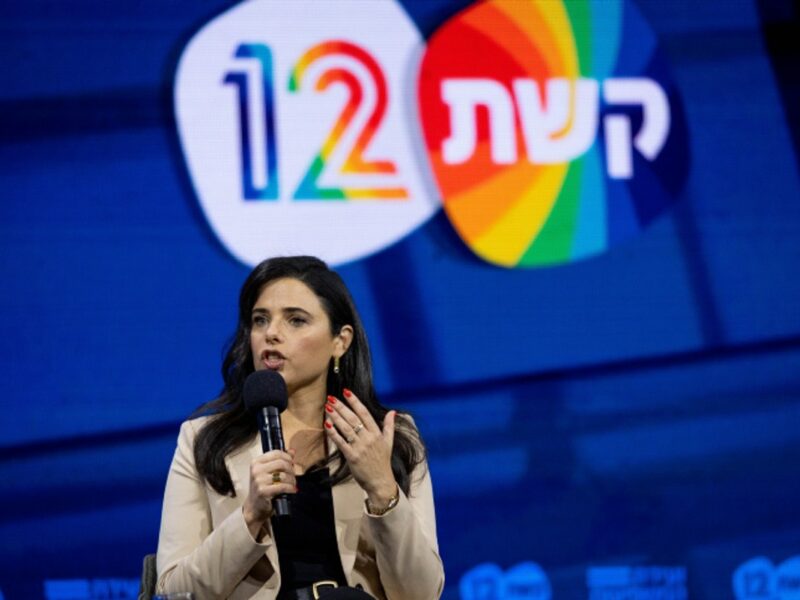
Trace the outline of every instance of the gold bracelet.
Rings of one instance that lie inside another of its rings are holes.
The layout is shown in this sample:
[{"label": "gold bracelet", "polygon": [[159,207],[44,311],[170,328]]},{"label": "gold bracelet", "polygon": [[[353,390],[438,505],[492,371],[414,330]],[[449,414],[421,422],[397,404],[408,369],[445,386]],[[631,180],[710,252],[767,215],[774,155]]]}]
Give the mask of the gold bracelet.
[{"label": "gold bracelet", "polygon": [[388,503],[384,508],[380,509],[373,506],[370,502],[368,498],[365,501],[366,508],[368,513],[373,516],[381,516],[385,514],[397,505],[399,501],[399,488],[397,488],[394,496],[390,499]]}]

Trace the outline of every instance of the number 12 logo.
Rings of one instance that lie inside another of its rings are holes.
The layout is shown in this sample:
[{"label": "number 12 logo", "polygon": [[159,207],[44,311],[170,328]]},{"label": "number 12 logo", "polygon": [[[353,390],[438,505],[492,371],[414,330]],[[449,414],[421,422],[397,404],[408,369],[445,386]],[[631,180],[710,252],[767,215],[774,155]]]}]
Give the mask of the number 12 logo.
[{"label": "number 12 logo", "polygon": [[[237,87],[242,164],[242,191],[245,200],[276,200],[280,198],[279,189],[278,151],[276,141],[276,114],[274,67],[271,48],[264,44],[241,44],[234,55],[238,58],[257,60],[260,68],[257,73],[262,83],[265,169],[262,177],[267,183],[261,186],[255,182],[253,145],[257,136],[251,135],[251,97],[248,80],[251,71],[229,71],[223,82]],[[360,108],[365,105],[364,84],[352,70],[338,66],[326,67],[316,79],[314,90],[319,93],[325,92],[331,85],[338,83],[344,85],[348,95],[347,101],[293,193],[294,200],[393,199],[407,199],[409,194],[404,187],[337,187],[320,185],[320,176],[330,166],[333,153],[342,143],[345,132],[355,124],[354,119]],[[353,60],[368,74],[367,84],[371,86],[375,99],[368,116],[350,147],[340,173],[352,175],[397,174],[396,164],[390,160],[366,159],[365,154],[386,113],[388,97],[386,80],[378,63],[366,50],[351,42],[340,40],[333,40],[320,43],[308,49],[294,65],[288,83],[288,91],[300,94],[309,67],[325,57],[343,56]]]},{"label": "number 12 logo", "polygon": [[267,256],[282,254],[314,254],[334,265],[362,258],[401,240],[430,218],[441,207],[433,191],[425,155],[412,116],[416,110],[415,77],[425,41],[405,11],[393,0],[249,0],[233,6],[204,25],[184,47],[175,75],[175,116],[182,149],[199,204],[213,232],[228,251],[245,264],[254,265]]}]

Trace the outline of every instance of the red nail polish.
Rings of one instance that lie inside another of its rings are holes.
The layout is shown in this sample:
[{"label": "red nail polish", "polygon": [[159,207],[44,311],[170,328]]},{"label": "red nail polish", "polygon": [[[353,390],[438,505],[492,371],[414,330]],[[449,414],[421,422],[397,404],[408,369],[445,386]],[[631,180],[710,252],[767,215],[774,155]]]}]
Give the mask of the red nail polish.
[{"label": "red nail polish", "polygon": [[329,429],[333,428],[332,427],[332,425],[330,421],[325,421],[325,427]]},{"label": "red nail polish", "polygon": [[352,392],[349,389],[345,388],[343,390],[343,394],[346,398],[350,398],[352,396]]},{"label": "red nail polish", "polygon": [[334,410],[331,405],[326,405],[325,408],[326,411],[333,414]]},{"label": "red nail polish", "polygon": [[336,402],[336,400],[334,396],[328,395],[327,397],[327,401],[331,404],[335,404]]}]

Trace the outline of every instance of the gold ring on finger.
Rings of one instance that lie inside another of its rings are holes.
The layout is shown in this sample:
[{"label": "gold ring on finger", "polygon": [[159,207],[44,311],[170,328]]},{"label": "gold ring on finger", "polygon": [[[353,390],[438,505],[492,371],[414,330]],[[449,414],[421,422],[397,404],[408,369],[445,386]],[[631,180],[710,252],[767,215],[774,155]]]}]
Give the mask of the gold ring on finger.
[{"label": "gold ring on finger", "polygon": [[281,483],[281,473],[278,471],[272,473],[272,483],[275,484]]},{"label": "gold ring on finger", "polygon": [[359,422],[355,427],[354,430],[354,434],[356,434],[357,435],[364,427],[363,423]]},{"label": "gold ring on finger", "polygon": [[355,440],[355,436],[351,436],[345,439],[348,444],[352,444]]}]

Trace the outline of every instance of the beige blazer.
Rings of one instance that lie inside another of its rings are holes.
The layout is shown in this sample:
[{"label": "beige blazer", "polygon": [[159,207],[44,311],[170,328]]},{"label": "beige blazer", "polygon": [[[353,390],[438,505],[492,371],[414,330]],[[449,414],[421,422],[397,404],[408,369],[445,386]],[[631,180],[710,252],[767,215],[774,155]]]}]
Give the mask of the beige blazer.
[{"label": "beige blazer", "polygon": [[[197,600],[246,599],[271,600],[277,596],[281,583],[277,549],[272,536],[271,522],[266,525],[266,533],[259,542],[253,539],[245,523],[241,508],[248,492],[250,462],[263,451],[258,437],[225,459],[236,493],[236,498],[220,495],[204,482],[196,469],[193,453],[194,439],[208,416],[182,423],[176,449],[166,483],[157,555],[158,593],[192,591]],[[364,502],[366,494],[354,480],[333,486],[332,491],[337,541],[344,573],[350,586],[358,585],[378,599],[399,600],[437,600],[443,590],[444,572],[438,550],[431,480],[426,467],[424,475],[413,479],[409,497],[401,492],[398,504],[382,517],[366,513]]]}]

